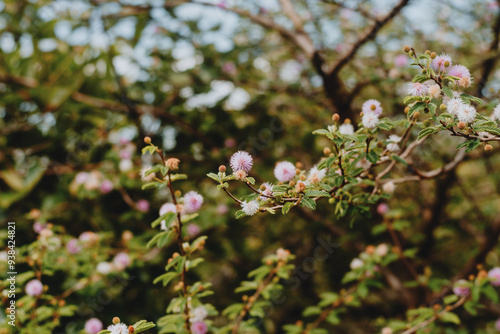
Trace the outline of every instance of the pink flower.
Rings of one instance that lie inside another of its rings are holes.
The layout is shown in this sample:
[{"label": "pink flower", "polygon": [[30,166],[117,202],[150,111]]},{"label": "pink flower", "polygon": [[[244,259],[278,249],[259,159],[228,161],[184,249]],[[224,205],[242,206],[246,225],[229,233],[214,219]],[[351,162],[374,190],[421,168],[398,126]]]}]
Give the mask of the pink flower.
[{"label": "pink flower", "polygon": [[221,8],[222,9],[226,9],[226,6],[225,1],[219,1],[221,2],[217,3],[217,7]]},{"label": "pink flower", "polygon": [[117,254],[116,255],[113,260],[113,263],[118,270],[123,270],[131,264],[131,261],[128,255],[129,254],[123,253],[125,252],[121,252]]},{"label": "pink flower", "polygon": [[445,54],[441,54],[441,55],[436,57],[432,62],[431,65],[432,67],[436,72],[445,70],[445,62],[449,62],[449,66],[451,66],[452,62],[452,61],[451,57]]},{"label": "pink flower", "polygon": [[428,91],[428,87],[426,85],[416,82],[417,83],[412,83],[408,84],[408,93],[412,95],[413,96],[419,96],[421,97],[426,95]]},{"label": "pink flower", "polygon": [[150,205],[148,201],[144,199],[140,199],[136,204],[136,208],[140,211],[145,212],[149,211],[149,209]]},{"label": "pink flower", "polygon": [[208,329],[206,323],[202,321],[197,321],[192,324],[191,329],[193,334],[206,334]]},{"label": "pink flower", "polygon": [[[177,213],[177,208],[175,204],[171,203],[167,203],[163,205],[162,206],[159,211],[159,215],[161,216],[169,212]],[[162,220],[161,225],[161,230],[167,230],[166,221],[164,220]]]},{"label": "pink flower", "polygon": [[491,284],[495,286],[500,286],[500,267],[495,267],[488,272],[488,276],[491,280]]},{"label": "pink flower", "polygon": [[203,197],[195,191],[190,191],[184,195],[184,209],[186,213],[193,213],[199,210],[201,207],[203,203]]},{"label": "pink flower", "polygon": [[39,296],[43,291],[43,285],[39,280],[35,279],[33,279],[26,284],[25,290],[27,295],[32,296]]},{"label": "pink flower", "polygon": [[408,64],[408,60],[407,56],[403,55],[397,55],[394,59],[394,65],[397,67],[404,67]]},{"label": "pink flower", "polygon": [[250,154],[244,151],[238,151],[231,156],[230,161],[230,165],[234,173],[235,172],[241,170],[245,171],[247,173],[249,172],[253,165],[253,160]]},{"label": "pink flower", "polygon": [[33,225],[33,230],[37,233],[39,234],[45,227],[45,224],[41,223],[43,222],[36,221]]},{"label": "pink flower", "polygon": [[79,237],[79,240],[85,243],[89,243],[94,241],[98,239],[98,237],[94,232],[88,231],[84,231],[86,232],[81,233]]},{"label": "pink flower", "polygon": [[467,281],[462,279],[463,280],[458,280],[455,284],[453,291],[457,296],[468,296],[470,293],[470,288],[465,285],[465,284],[469,283]]},{"label": "pink flower", "polygon": [[90,318],[85,324],[85,331],[89,334],[96,334],[102,330],[103,329],[103,325],[101,321],[99,319],[95,318]]},{"label": "pink flower", "polygon": [[82,184],[86,182],[89,176],[89,173],[85,172],[80,172],[76,175],[75,180],[76,184]]},{"label": "pink flower", "polygon": [[112,191],[113,189],[113,183],[109,180],[105,180],[101,183],[100,187],[100,191],[103,193],[108,193]]},{"label": "pink flower", "polygon": [[382,215],[386,214],[389,210],[389,206],[385,203],[380,203],[377,207],[377,213],[381,215]]},{"label": "pink flower", "polygon": [[459,78],[468,77],[470,78],[470,72],[465,66],[461,65],[454,65],[449,68],[447,74],[450,76],[454,76]]},{"label": "pink flower", "polygon": [[126,160],[131,159],[132,155],[130,151],[126,150],[121,150],[119,154],[119,155],[122,160]]},{"label": "pink flower", "polygon": [[66,244],[66,248],[70,254],[76,254],[80,252],[81,250],[81,248],[79,244],[78,239],[74,238],[73,238]]},{"label": "pink flower", "polygon": [[495,323],[495,327],[499,332],[500,330],[500,317]]},{"label": "pink flower", "polygon": [[365,101],[362,107],[362,111],[365,115],[368,113],[374,113],[377,115],[381,115],[383,110],[379,101],[372,99]]},{"label": "pink flower", "polygon": [[197,225],[192,223],[187,226],[187,230],[188,236],[192,237],[198,235],[201,231],[200,227]]},{"label": "pink flower", "polygon": [[262,200],[265,200],[269,198],[270,197],[265,197],[268,196],[272,196],[273,191],[273,185],[267,182],[264,182],[261,187],[263,186],[266,189],[262,190],[258,190],[262,193],[260,194],[266,195],[258,197]]},{"label": "pink flower", "polygon": [[296,170],[294,165],[290,162],[286,161],[283,161],[278,163],[277,162],[274,172],[275,177],[281,182],[287,182],[291,180],[295,177],[296,173]]},{"label": "pink flower", "polygon": [[223,68],[222,68],[224,72],[231,74],[235,73],[236,67],[233,62],[226,62],[225,64],[224,62]]},{"label": "pink flower", "polygon": [[216,209],[216,213],[219,215],[223,215],[227,214],[229,210],[227,206],[228,205],[223,204],[219,204]]}]

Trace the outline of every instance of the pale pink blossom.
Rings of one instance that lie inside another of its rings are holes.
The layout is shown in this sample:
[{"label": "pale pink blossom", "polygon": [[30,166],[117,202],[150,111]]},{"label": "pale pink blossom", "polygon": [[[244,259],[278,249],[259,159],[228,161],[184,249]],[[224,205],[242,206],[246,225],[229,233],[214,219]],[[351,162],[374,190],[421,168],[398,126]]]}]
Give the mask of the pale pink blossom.
[{"label": "pale pink blossom", "polygon": [[495,267],[488,272],[488,276],[491,280],[491,284],[495,286],[500,286],[500,267]]},{"label": "pale pink blossom", "polygon": [[39,296],[43,291],[43,285],[39,280],[35,279],[33,279],[26,284],[25,290],[27,295],[32,296]]},{"label": "pale pink blossom", "polygon": [[453,290],[454,294],[455,294],[458,296],[468,296],[470,293],[470,288],[466,286],[467,282],[466,280],[461,279],[456,282],[454,287]]},{"label": "pale pink blossom", "polygon": [[365,101],[362,107],[362,111],[365,115],[368,113],[374,113],[379,116],[380,115],[382,114],[383,108],[382,109],[381,104],[379,101],[372,99]]},{"label": "pale pink blossom", "polygon": [[146,212],[149,211],[150,204],[147,200],[143,199],[137,201],[136,206],[137,209],[142,212]]},{"label": "pale pink blossom", "polygon": [[247,173],[249,172],[253,165],[253,159],[250,154],[244,151],[238,151],[231,156],[230,161],[230,165],[234,173],[235,172],[241,170],[245,171]]},{"label": "pale pink blossom", "polygon": [[414,83],[409,83],[408,86],[408,94],[410,94],[413,96],[417,96],[422,97],[428,94],[428,86],[424,84],[416,82]]},{"label": "pale pink blossom", "polygon": [[102,183],[101,181],[100,190],[103,193],[108,193],[112,191],[113,189],[113,183],[109,180],[104,180]]},{"label": "pale pink blossom", "polygon": [[131,264],[131,262],[130,258],[128,254],[123,252],[119,252],[121,253],[116,254],[114,258],[113,259],[113,263],[116,269],[121,270],[119,271],[123,270]]},{"label": "pale pink blossom", "polygon": [[254,200],[247,202],[245,201],[241,203],[242,210],[247,216],[251,216],[256,214],[259,210],[260,206],[258,202],[255,200]]},{"label": "pale pink blossom", "polygon": [[436,72],[445,70],[445,62],[448,62],[450,67],[452,63],[452,61],[451,57],[445,54],[441,54],[434,59],[431,64],[432,67]]},{"label": "pale pink blossom", "polygon": [[[159,211],[159,215],[162,216],[167,213],[170,212],[177,214],[177,208],[175,204],[171,203],[166,203],[161,206]],[[161,230],[167,230],[166,222],[167,221],[163,220],[161,222]]]},{"label": "pale pink blossom", "polygon": [[275,177],[281,182],[287,182],[291,180],[295,177],[296,173],[296,170],[294,165],[290,162],[286,161],[281,161],[283,162],[278,162],[275,167],[274,172]]},{"label": "pale pink blossom", "polygon": [[80,252],[81,251],[81,247],[79,244],[79,243],[78,239],[74,238],[73,238],[66,244],[66,248],[68,251],[68,252],[72,254],[76,254]]},{"label": "pale pink blossom", "polygon": [[95,318],[90,318],[92,319],[87,320],[85,324],[85,331],[89,334],[96,334],[102,330],[103,329],[103,325],[101,321],[99,319]]},{"label": "pale pink blossom", "polygon": [[191,327],[191,330],[193,334],[206,334],[208,329],[206,323],[202,321],[198,321],[194,323],[193,323]]},{"label": "pale pink blossom", "polygon": [[201,207],[203,203],[203,198],[200,194],[195,191],[190,191],[184,195],[184,209],[186,213],[193,213],[199,210]]}]

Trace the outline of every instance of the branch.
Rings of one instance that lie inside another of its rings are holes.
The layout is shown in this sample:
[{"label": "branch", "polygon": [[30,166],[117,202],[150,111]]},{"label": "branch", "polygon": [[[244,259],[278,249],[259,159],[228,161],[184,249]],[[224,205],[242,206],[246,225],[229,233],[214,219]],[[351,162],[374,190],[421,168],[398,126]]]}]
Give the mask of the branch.
[{"label": "branch", "polygon": [[369,41],[375,38],[380,29],[390,22],[402,9],[404,7],[408,4],[409,0],[401,0],[384,18],[380,20],[376,20],[375,24],[370,28],[366,30],[361,38],[354,44],[346,55],[337,61],[330,73],[330,77],[336,75],[344,66],[348,64],[362,46]]}]

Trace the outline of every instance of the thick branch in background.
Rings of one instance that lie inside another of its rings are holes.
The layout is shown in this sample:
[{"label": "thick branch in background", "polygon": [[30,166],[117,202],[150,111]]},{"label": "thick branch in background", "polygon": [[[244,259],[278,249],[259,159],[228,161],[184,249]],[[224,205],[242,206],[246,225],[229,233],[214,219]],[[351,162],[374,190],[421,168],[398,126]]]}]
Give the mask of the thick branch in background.
[{"label": "thick branch in background", "polygon": [[[477,85],[477,91],[476,93],[479,98],[484,97],[483,90],[488,80],[496,65],[498,58],[498,53],[500,45],[500,13],[499,13],[496,20],[495,24],[493,27],[493,40],[491,44],[489,49],[490,53],[489,57],[483,62],[482,69],[482,74],[480,79]],[[500,8],[500,0],[497,0],[498,5]]]}]

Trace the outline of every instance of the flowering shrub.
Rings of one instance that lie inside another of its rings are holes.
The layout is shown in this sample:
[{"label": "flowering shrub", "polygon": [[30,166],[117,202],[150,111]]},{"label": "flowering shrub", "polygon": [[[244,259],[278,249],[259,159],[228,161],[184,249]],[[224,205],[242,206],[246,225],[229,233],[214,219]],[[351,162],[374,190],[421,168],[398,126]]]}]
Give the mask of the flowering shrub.
[{"label": "flowering shrub", "polygon": [[[384,17],[360,10],[363,20],[376,23],[348,50],[339,43],[327,58],[302,16],[288,0],[280,1],[283,15],[290,19],[290,28],[271,18],[267,9],[244,1],[249,10],[209,2],[197,5],[240,15],[275,32],[263,34],[259,52],[242,51],[241,45],[255,43],[253,34],[234,35],[234,53],[216,53],[195,36],[192,41],[197,48],[192,57],[156,50],[173,41],[181,46],[189,32],[196,36],[200,25],[184,22],[168,26],[173,39],[157,42],[146,61],[128,62],[124,55],[144,41],[142,31],[157,37],[179,14],[173,8],[189,0],[137,6],[131,2],[89,1],[82,20],[100,21],[117,41],[107,54],[71,43],[71,58],[66,53],[69,46],[59,39],[71,20],[61,23],[55,40],[44,2],[0,2],[0,25],[8,21],[8,30],[1,34],[4,72],[0,73],[0,147],[0,218],[18,216],[17,253],[7,246],[13,234],[0,232],[0,270],[5,273],[15,260],[18,276],[1,281],[3,313],[0,317],[0,332],[88,334],[161,333],[368,333],[452,333],[473,329],[477,334],[500,331],[498,316],[500,261],[495,250],[500,232],[500,220],[489,223],[498,212],[498,157],[492,147],[500,140],[500,107],[493,93],[486,98],[482,91],[495,63],[498,46],[492,45],[477,92],[470,70],[450,56],[429,51],[420,55],[411,47],[404,48],[407,55],[394,56],[394,67],[355,53],[409,2],[402,0]],[[338,6],[343,35],[360,30],[352,10],[332,1],[321,7]],[[130,14],[138,31],[129,39],[114,30]],[[161,149],[147,136],[141,158],[134,138],[146,135],[163,140]],[[336,110],[329,125],[296,139],[312,126],[320,127],[331,107]],[[276,46],[276,36],[298,47],[304,55]],[[349,80],[342,80],[341,69],[356,58]],[[362,94],[373,98],[357,101],[362,89],[380,85],[380,91]],[[461,51],[474,58],[485,50],[483,45]],[[475,34],[483,39],[485,23],[493,19],[485,14]],[[405,66],[411,62],[418,73],[409,81]],[[212,94],[226,96],[214,102],[199,103]],[[406,98],[399,98],[397,84],[403,79]],[[64,10],[72,17],[78,16],[77,4]],[[22,49],[9,53],[9,40],[15,49],[19,39]],[[476,201],[470,188],[484,190]],[[319,80],[324,86],[325,99],[319,97]],[[422,181],[436,179],[435,189]],[[26,59],[32,42],[35,56]],[[318,12],[304,6],[303,13]],[[44,51],[58,40],[52,52]],[[439,41],[439,47],[445,49],[447,41]],[[281,50],[295,59],[284,59]],[[84,22],[79,31],[89,30]]]}]

